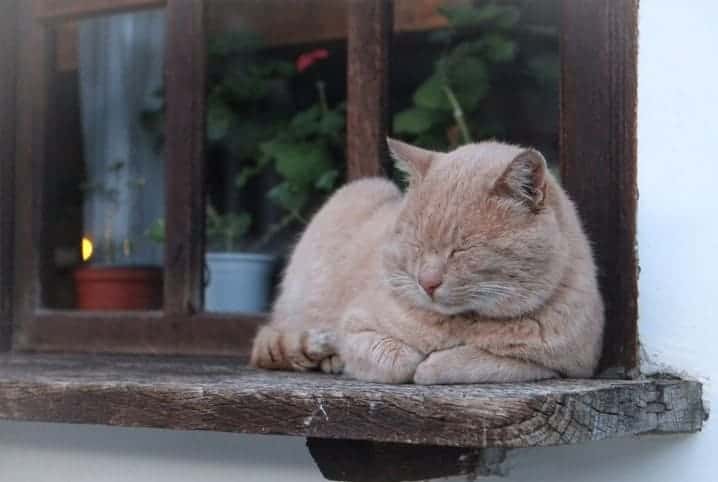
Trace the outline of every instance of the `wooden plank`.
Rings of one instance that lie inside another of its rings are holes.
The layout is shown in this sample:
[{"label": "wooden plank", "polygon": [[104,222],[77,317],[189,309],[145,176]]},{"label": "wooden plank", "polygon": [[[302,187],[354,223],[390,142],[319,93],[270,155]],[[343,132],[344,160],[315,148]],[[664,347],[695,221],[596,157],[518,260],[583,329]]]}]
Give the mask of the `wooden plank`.
[{"label": "wooden plank", "polygon": [[164,316],[162,312],[119,312],[41,311],[33,318],[32,329],[24,331],[24,335],[17,345],[17,350],[45,352],[180,355],[230,356],[248,358],[253,338],[258,326],[267,320],[261,315],[212,314],[206,313],[189,316],[185,315]]},{"label": "wooden plank", "polygon": [[9,0],[4,7],[3,14],[0,18],[0,351],[8,350],[11,346],[12,324],[13,269],[14,201],[14,174],[16,123],[16,80],[18,37],[17,27],[18,23],[19,4],[17,0]]},{"label": "wooden plank", "polygon": [[0,419],[80,423],[317,437],[428,445],[509,448],[577,443],[643,433],[679,433],[699,431],[705,416],[699,382],[678,380],[554,380],[537,383],[449,386],[385,385],[361,382],[319,374],[255,371],[231,361],[150,358],[14,356],[0,357]]},{"label": "wooden plank", "polygon": [[328,480],[351,482],[397,482],[433,479],[441,477],[466,476],[466,480],[474,480],[479,476],[490,476],[503,475],[503,465],[506,449],[479,449],[463,447],[451,447],[365,441],[309,438],[307,444],[309,450],[324,478]]},{"label": "wooden plank", "polygon": [[51,36],[47,29],[32,18],[31,2],[20,2],[20,18],[18,22],[19,58],[23,59],[18,65],[17,114],[15,172],[15,219],[23,221],[15,223],[14,278],[13,315],[15,326],[15,337],[23,335],[19,328],[29,328],[34,312],[42,298],[40,278],[43,253],[43,187],[45,179],[48,91],[49,70],[51,54]]},{"label": "wooden plank", "polygon": [[392,0],[349,0],[348,13],[348,37],[347,112],[347,171],[349,180],[361,177],[379,175],[383,172],[382,166],[388,158],[386,142],[388,115],[389,56],[392,28],[393,4]]},{"label": "wooden plank", "polygon": [[139,10],[162,7],[166,2],[166,0],[31,0],[33,5],[33,16],[40,21],[60,21],[75,20],[88,17],[102,15],[106,15]]},{"label": "wooden plank", "polygon": [[[347,24],[348,2],[333,0],[244,0],[240,2],[233,0],[214,0],[208,3],[208,30],[213,33],[250,29],[261,35],[268,46],[302,44],[341,40],[347,38]],[[394,0],[395,10],[393,28],[395,32],[406,32],[430,30],[447,26],[446,18],[438,13],[440,6],[466,4],[470,0]],[[291,10],[291,15],[283,14]]]},{"label": "wooden plank", "polygon": [[[207,29],[210,36],[224,32],[230,32],[248,28],[258,33],[268,46],[281,46],[345,40],[347,35],[347,5],[346,1],[326,0],[244,0],[240,2],[233,0],[214,0],[207,3]],[[447,5],[465,4],[469,0],[395,0],[394,32],[400,33],[431,30],[446,27],[447,19],[438,13],[438,8]],[[77,49],[77,23],[72,21],[58,25],[58,36],[56,56],[57,68],[62,71],[76,70],[78,66]],[[283,15],[288,9],[292,10],[292,15]]]},{"label": "wooden plank", "polygon": [[637,368],[637,295],[636,216],[637,192],[636,182],[637,0],[564,0],[562,8],[561,59],[561,118],[560,122],[561,174],[564,185],[577,205],[595,249],[600,284],[606,306],[606,327],[602,369],[620,368],[630,374]]},{"label": "wooden plank", "polygon": [[185,314],[200,311],[202,306],[203,282],[205,207],[205,109],[206,87],[206,40],[204,6],[203,0],[169,0],[167,6],[167,21],[168,29],[166,78],[166,180],[167,184],[166,207],[166,240],[164,303],[166,313]]}]

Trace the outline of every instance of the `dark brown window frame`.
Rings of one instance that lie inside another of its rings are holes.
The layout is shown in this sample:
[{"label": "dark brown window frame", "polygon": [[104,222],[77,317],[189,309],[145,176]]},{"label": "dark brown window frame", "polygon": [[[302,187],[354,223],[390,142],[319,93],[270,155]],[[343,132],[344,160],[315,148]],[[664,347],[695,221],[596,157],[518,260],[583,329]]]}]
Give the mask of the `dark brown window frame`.
[{"label": "dark brown window frame", "polygon": [[[246,354],[254,331],[263,317],[201,313],[201,263],[204,255],[204,75],[205,57],[204,2],[200,0],[38,0],[30,2],[12,0],[0,21],[0,109],[0,223],[0,347],[17,351],[235,355]],[[46,160],[46,114],[49,95],[48,68],[52,34],[48,25],[71,18],[164,5],[168,15],[168,57],[166,81],[168,102],[167,151],[167,238],[165,272],[165,306],[161,312],[117,313],[48,310],[40,308],[43,167]],[[606,308],[606,338],[602,367],[634,373],[637,366],[637,263],[635,249],[636,181],[636,120],[637,0],[563,0],[561,43],[560,165],[564,184],[576,203],[595,247]],[[392,32],[392,2],[388,0],[348,0],[348,171],[351,178],[380,174],[386,158],[385,143],[390,39]],[[17,99],[13,94],[13,85],[17,85]]]}]

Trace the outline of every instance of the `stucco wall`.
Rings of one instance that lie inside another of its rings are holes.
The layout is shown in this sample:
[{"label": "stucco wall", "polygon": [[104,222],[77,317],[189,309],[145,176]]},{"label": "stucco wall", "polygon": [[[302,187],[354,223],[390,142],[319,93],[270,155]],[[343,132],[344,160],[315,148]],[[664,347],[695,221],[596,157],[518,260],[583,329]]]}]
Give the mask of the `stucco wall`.
[{"label": "stucco wall", "polygon": [[[642,0],[640,16],[639,103],[639,177],[640,331],[649,369],[667,367],[703,379],[708,402],[716,397],[716,389],[709,377],[718,369],[718,320],[716,316],[718,265],[718,158],[714,144],[718,139],[718,65],[716,61],[718,2],[711,0],[674,1],[670,0]],[[184,433],[150,430],[11,423],[0,423],[0,482],[68,481],[79,482],[150,481],[303,481],[320,480],[301,439],[202,433]],[[718,425],[712,420],[699,435],[619,440],[572,447],[516,451],[511,454],[509,481],[695,481],[715,481],[718,464],[713,454],[718,444]]]}]

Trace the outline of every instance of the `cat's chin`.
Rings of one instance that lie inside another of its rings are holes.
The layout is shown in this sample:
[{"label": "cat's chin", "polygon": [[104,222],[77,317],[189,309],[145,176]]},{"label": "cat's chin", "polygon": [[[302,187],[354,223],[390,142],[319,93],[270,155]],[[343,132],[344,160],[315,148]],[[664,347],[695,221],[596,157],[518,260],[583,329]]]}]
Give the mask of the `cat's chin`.
[{"label": "cat's chin", "polygon": [[474,311],[472,307],[468,306],[448,306],[437,303],[432,303],[428,306],[430,310],[442,315],[452,316],[469,313]]},{"label": "cat's chin", "polygon": [[467,305],[447,305],[443,303],[431,300],[426,297],[415,300],[418,307],[434,313],[446,316],[453,316],[472,312],[474,311],[474,307]]}]

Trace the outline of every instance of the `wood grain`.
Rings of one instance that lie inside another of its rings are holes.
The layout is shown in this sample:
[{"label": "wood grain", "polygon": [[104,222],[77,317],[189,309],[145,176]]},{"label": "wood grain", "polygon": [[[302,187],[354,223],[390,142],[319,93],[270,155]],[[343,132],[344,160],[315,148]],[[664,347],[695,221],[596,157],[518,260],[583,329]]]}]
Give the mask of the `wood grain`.
[{"label": "wood grain", "polygon": [[259,315],[217,314],[205,313],[190,315],[166,315],[161,312],[96,312],[74,311],[40,311],[34,315],[30,329],[23,331],[23,336],[18,340],[17,349],[27,351],[73,353],[93,353],[228,356],[248,358],[253,338],[258,326],[266,321],[266,317]]},{"label": "wood grain", "polygon": [[393,19],[393,2],[389,0],[349,0],[348,15],[348,35],[347,112],[347,171],[349,180],[367,176],[376,176],[382,173],[382,166],[388,158],[386,142],[388,111],[389,58]]},{"label": "wood grain", "polygon": [[161,7],[166,3],[166,0],[30,0],[26,3],[33,3],[33,16],[37,19],[43,21],[62,21],[100,15],[105,15],[145,9]]},{"label": "wood grain", "polygon": [[[245,0],[241,2],[234,0],[209,0],[208,5],[208,30],[213,33],[237,30],[248,27],[261,35],[268,46],[314,43],[346,39],[349,2],[345,0]],[[394,0],[395,10],[393,28],[395,32],[421,31],[447,27],[447,19],[437,11],[442,6],[464,4],[471,0]],[[282,14],[289,11],[291,15]]]},{"label": "wood grain", "polygon": [[19,5],[17,0],[8,0],[3,7],[3,13],[0,17],[0,213],[0,351],[8,350],[11,346],[12,328],[12,319],[13,273],[14,193],[16,117],[16,86],[18,19]]},{"label": "wood grain", "polygon": [[44,231],[43,226],[43,199],[47,150],[47,113],[52,39],[47,29],[32,17],[31,2],[19,2],[20,8],[18,24],[19,53],[17,95],[17,123],[15,167],[15,220],[23,220],[14,224],[14,284],[13,305],[14,337],[22,336],[21,330],[31,329],[32,317],[42,298],[40,276],[44,253],[43,248]]},{"label": "wood grain", "polygon": [[205,217],[205,143],[206,54],[205,9],[203,0],[169,0],[167,4],[167,19],[168,31],[166,77],[166,155],[165,159],[167,188],[166,205],[166,231],[164,291],[164,308],[168,314],[187,314],[196,312],[202,309]]},{"label": "wood grain", "polygon": [[606,307],[606,332],[601,368],[605,370],[618,368],[629,375],[637,372],[637,296],[636,213],[637,195],[636,172],[637,18],[638,0],[564,0],[562,8],[561,59],[561,108],[560,131],[561,173],[563,184],[576,203],[595,251],[601,289]]},{"label": "wood grain", "polygon": [[[281,46],[345,40],[347,35],[347,2],[343,0],[253,0],[213,0],[207,2],[207,28],[209,36],[249,28],[260,35],[266,46]],[[446,18],[438,13],[439,6],[465,4],[468,0],[395,0],[394,32],[400,33],[431,30],[446,27]],[[58,43],[56,55],[57,68],[62,71],[76,70],[78,66],[77,49],[77,23],[71,20],[58,24]],[[52,18],[71,18],[70,13],[82,12],[77,4],[71,8],[62,3],[56,6],[56,10],[48,11],[40,16],[56,15]],[[126,7],[137,8],[146,2],[150,6],[162,6],[165,1],[137,0],[126,0]],[[108,12],[107,8],[99,8],[100,15]],[[292,15],[283,14],[291,9]],[[85,0],[90,5],[90,0]]]},{"label": "wood grain", "polygon": [[700,430],[705,416],[699,382],[676,380],[560,380],[523,384],[444,386],[383,385],[361,382],[324,375],[255,371],[232,362],[184,359],[97,357],[4,356],[0,358],[0,419],[99,424],[299,436],[447,446],[509,448],[569,444],[635,434],[693,432]]}]

